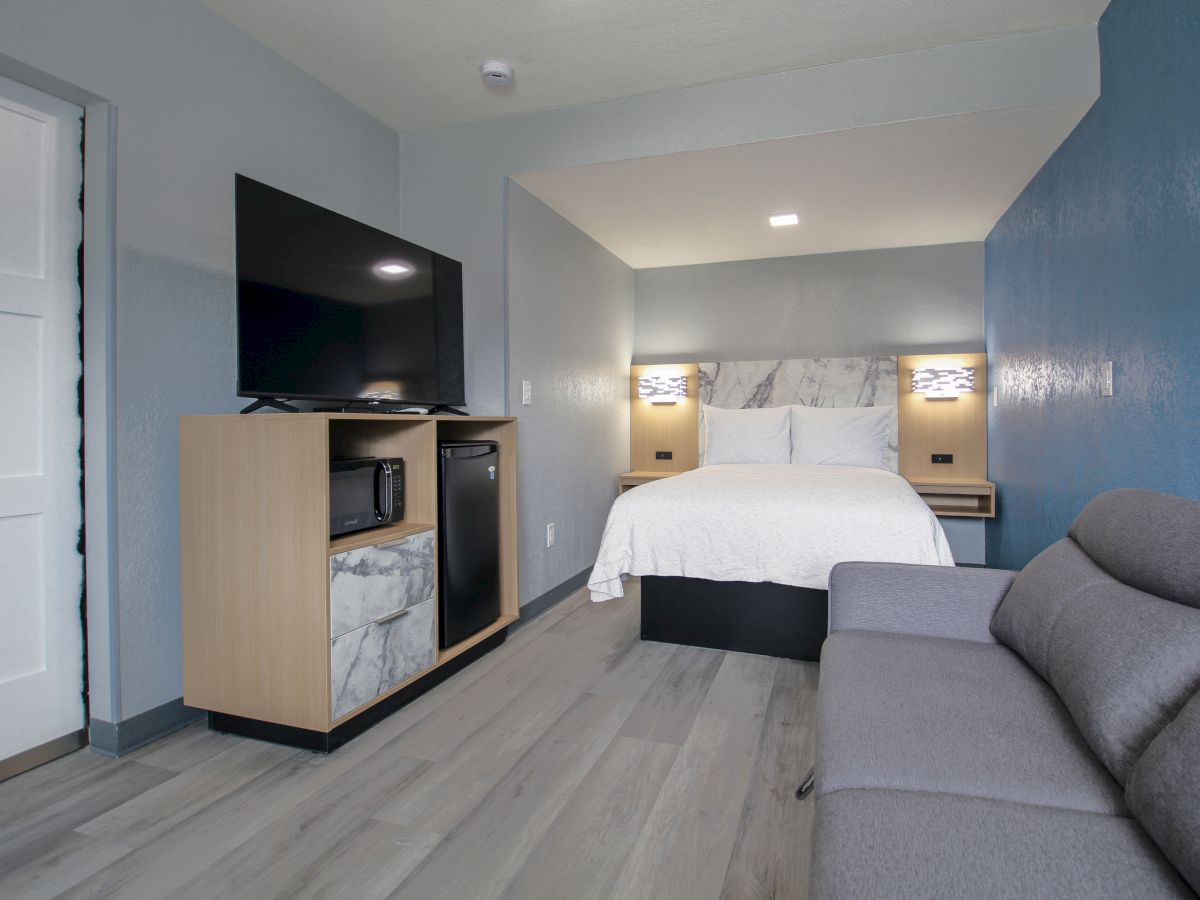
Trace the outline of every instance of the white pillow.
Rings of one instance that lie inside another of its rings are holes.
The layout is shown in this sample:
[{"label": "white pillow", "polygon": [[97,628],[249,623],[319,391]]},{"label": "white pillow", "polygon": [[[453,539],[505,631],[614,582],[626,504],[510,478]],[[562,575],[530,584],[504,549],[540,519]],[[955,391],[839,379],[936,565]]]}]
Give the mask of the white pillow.
[{"label": "white pillow", "polygon": [[703,409],[705,420],[705,465],[736,463],[788,464],[790,456],[790,417],[788,407],[779,407],[760,409],[724,409],[705,405]]},{"label": "white pillow", "polygon": [[830,408],[793,405],[791,409],[791,463],[858,466],[886,468],[885,457],[889,432],[897,408],[888,406],[845,408]]}]

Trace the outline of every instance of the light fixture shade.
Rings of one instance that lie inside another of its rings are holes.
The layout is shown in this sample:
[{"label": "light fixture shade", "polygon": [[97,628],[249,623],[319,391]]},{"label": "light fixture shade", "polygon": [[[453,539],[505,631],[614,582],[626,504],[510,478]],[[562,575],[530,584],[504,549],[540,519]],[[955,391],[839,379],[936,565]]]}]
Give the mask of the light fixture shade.
[{"label": "light fixture shade", "polygon": [[645,399],[656,404],[667,404],[676,403],[678,399],[687,398],[688,386],[688,376],[647,375],[638,377],[638,395],[640,399]]},{"label": "light fixture shade", "polygon": [[927,368],[914,370],[912,378],[912,393],[923,393],[927,399],[956,398],[965,393],[973,393],[975,389],[975,368],[948,368],[944,369]]}]

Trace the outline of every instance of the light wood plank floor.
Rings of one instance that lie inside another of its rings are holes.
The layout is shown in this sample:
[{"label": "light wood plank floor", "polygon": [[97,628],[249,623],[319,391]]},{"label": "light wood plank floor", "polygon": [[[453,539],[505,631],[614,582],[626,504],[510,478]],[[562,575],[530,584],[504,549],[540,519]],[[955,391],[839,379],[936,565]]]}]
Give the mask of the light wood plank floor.
[{"label": "light wood plank floor", "polygon": [[812,805],[792,795],[812,761],[816,664],[639,641],[636,582],[626,599],[593,605],[581,591],[516,633],[506,644],[328,757],[208,731],[198,724],[116,761],[84,750],[0,784],[0,897],[259,898],[307,897],[540,900],[544,898],[798,898],[806,896]]}]

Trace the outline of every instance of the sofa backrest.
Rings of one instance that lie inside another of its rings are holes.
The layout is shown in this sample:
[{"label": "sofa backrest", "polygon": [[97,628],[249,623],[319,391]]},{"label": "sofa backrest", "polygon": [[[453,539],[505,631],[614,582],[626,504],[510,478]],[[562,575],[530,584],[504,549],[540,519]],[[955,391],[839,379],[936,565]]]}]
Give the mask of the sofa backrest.
[{"label": "sofa backrest", "polygon": [[1119,489],[1100,495],[1087,505],[1067,532],[1092,559],[1114,578],[1136,589],[1200,609],[1200,513],[1200,501],[1137,489]]},{"label": "sofa backrest", "polygon": [[1161,731],[1135,765],[1130,777],[1126,794],[1129,807],[1141,824],[1194,890],[1200,893],[1200,694],[1192,698],[1176,718]]},{"label": "sofa backrest", "polygon": [[1037,557],[1018,575],[992,620],[992,635],[1016,652],[1055,689],[1093,751],[1123,786],[1146,749],[1200,687],[1200,586],[1188,580],[1200,574],[1200,502],[1143,491],[1119,491],[1097,497],[1080,515],[1068,536]]}]

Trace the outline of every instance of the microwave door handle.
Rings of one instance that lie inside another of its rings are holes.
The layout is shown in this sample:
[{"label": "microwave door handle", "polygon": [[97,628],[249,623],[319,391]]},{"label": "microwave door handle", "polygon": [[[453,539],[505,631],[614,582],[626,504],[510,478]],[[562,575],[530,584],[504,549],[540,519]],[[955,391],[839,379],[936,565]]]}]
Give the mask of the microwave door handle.
[{"label": "microwave door handle", "polygon": [[391,509],[391,479],[390,466],[384,462],[377,463],[374,482],[375,486],[375,509],[377,520],[382,523],[389,521]]}]

